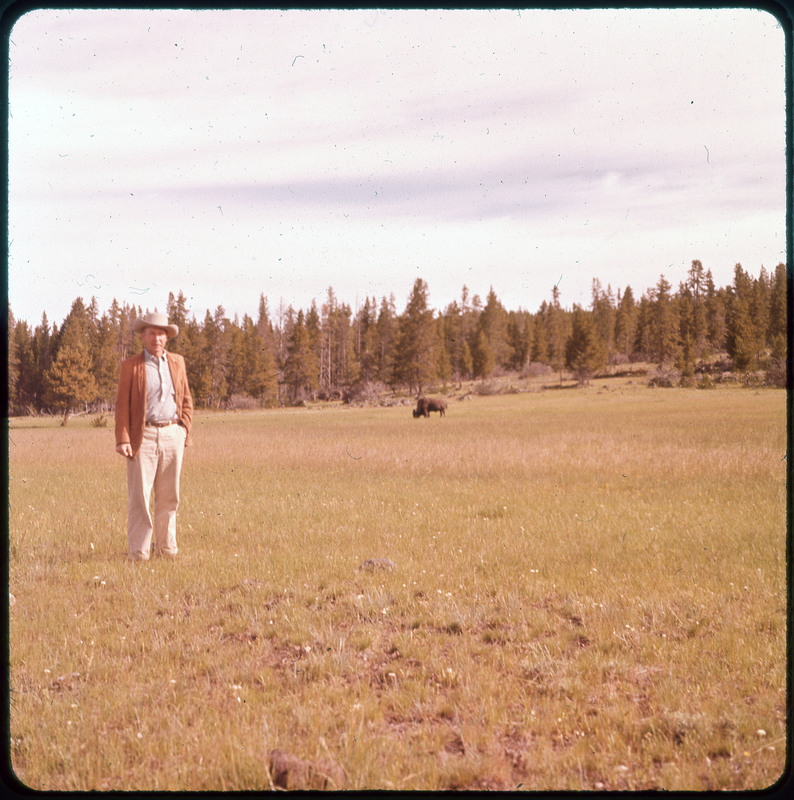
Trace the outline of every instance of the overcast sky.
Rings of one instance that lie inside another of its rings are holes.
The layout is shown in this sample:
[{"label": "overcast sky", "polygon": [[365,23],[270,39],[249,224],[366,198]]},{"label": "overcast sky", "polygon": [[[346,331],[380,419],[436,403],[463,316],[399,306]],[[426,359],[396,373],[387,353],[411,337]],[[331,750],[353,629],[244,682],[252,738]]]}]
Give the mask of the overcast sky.
[{"label": "overcast sky", "polygon": [[467,287],[485,300],[491,286],[506,308],[535,311],[558,284],[563,306],[590,304],[592,279],[639,296],[664,274],[676,289],[694,259],[700,259],[719,285],[730,284],[737,261],[753,274],[786,261],[784,34],[775,17],[758,10],[618,10],[596,11],[285,11],[39,10],[21,16],[9,34],[9,299],[15,316],[36,325],[43,312],[60,324],[75,298],[95,296],[103,312],[113,299],[164,311],[169,292],[183,291],[197,320],[221,304],[229,315],[256,315],[261,292],[275,314],[280,303],[303,309],[325,300],[329,285],[350,306],[392,294],[401,313],[417,276],[428,282],[430,306],[441,311]]}]

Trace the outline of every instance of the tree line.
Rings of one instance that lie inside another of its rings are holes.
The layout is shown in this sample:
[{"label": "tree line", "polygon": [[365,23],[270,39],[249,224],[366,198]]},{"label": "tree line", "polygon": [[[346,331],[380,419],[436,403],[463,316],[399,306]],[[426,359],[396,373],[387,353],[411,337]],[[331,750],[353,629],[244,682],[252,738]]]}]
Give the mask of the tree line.
[{"label": "tree line", "polygon": [[[536,312],[505,309],[492,287],[484,302],[464,285],[460,298],[439,312],[429,307],[427,282],[416,279],[403,312],[397,312],[394,297],[369,298],[355,311],[329,288],[324,303],[305,309],[279,308],[275,315],[262,294],[256,319],[248,315],[230,320],[221,305],[200,320],[189,313],[183,293],[169,294],[166,314],[179,328],[179,336],[168,341],[168,348],[184,355],[195,405],[206,408],[267,407],[295,404],[310,399],[351,399],[381,387],[417,394],[432,386],[508,373],[529,374],[535,369],[571,372],[583,383],[609,365],[643,361],[678,370],[685,380],[716,359],[737,373],[767,371],[785,384],[788,272],[781,262],[770,275],[763,267],[755,279],[737,263],[732,285],[716,288],[710,271],[695,259],[676,292],[664,276],[637,300],[630,286],[616,292],[593,279],[590,307],[562,308],[557,285]],[[36,328],[15,318],[8,304],[8,401],[10,414],[63,413],[65,418],[78,411],[113,409],[120,361],[142,349],[133,332],[133,321],[150,310],[113,301],[109,310],[101,313],[94,297],[88,305],[78,297],[61,325],[51,324],[45,312]]]}]

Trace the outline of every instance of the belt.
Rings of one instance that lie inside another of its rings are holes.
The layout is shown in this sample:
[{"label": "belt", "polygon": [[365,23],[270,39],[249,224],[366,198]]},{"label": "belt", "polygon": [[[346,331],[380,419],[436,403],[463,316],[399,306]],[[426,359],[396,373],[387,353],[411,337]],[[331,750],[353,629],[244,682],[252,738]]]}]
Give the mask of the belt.
[{"label": "belt", "polygon": [[175,424],[179,424],[177,420],[171,420],[169,421],[157,421],[147,422],[146,425],[160,428],[168,426]]}]

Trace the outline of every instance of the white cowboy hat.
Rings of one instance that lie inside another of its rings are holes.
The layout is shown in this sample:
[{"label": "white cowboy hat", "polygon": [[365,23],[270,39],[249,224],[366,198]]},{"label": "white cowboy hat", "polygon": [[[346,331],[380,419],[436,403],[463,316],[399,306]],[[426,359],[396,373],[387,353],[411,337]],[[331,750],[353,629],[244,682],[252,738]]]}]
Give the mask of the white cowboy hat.
[{"label": "white cowboy hat", "polygon": [[169,338],[177,337],[178,331],[178,326],[170,323],[165,315],[155,311],[144,316],[136,318],[133,324],[133,332],[140,332],[147,327],[155,327],[165,329]]}]

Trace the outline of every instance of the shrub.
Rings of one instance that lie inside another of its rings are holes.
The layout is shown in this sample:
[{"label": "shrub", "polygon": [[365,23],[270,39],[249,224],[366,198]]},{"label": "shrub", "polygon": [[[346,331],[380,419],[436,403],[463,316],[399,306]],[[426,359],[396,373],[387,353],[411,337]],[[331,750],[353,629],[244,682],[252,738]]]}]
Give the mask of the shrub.
[{"label": "shrub", "polygon": [[696,388],[701,389],[712,389],[716,388],[714,383],[708,374],[703,374],[696,386]]},{"label": "shrub", "polygon": [[521,378],[527,378],[547,376],[552,373],[552,369],[550,365],[540,362],[531,362],[525,366],[521,373]]},{"label": "shrub", "polygon": [[235,394],[230,397],[226,405],[229,410],[252,410],[258,408],[258,401],[253,397],[244,393],[242,394]]},{"label": "shrub", "polygon": [[741,377],[742,383],[745,387],[752,388],[763,386],[765,382],[765,374],[760,371],[749,371],[743,373]]},{"label": "shrub", "polygon": [[484,381],[476,386],[476,394],[483,396],[502,394],[503,390],[498,381],[492,380]]},{"label": "shrub", "polygon": [[660,367],[649,381],[649,387],[656,387],[671,388],[680,384],[681,378],[681,372],[675,368],[667,367]]},{"label": "shrub", "polygon": [[766,372],[766,385],[779,388],[785,388],[787,385],[787,370],[785,361],[773,359],[768,370]]},{"label": "shrub", "polygon": [[359,382],[345,390],[341,398],[345,404],[357,403],[362,404],[382,404],[382,398],[388,391],[385,384],[377,381],[365,381]]}]

